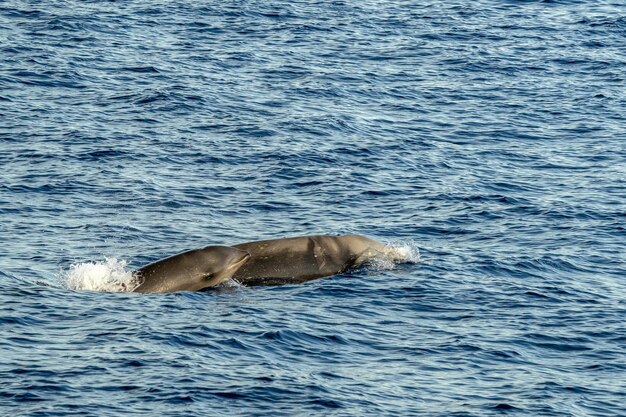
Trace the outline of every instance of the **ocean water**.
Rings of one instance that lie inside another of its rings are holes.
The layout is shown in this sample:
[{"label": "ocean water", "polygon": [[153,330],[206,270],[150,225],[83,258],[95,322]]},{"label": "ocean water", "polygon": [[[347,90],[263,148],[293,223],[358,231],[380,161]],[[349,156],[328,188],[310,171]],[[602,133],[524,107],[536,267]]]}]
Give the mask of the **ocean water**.
[{"label": "ocean water", "polygon": [[[395,416],[624,416],[626,408],[626,2],[569,0],[379,1],[46,1],[0,1],[0,416],[242,415]],[[412,250],[412,262],[371,267],[298,285],[247,288],[234,284],[203,293],[137,294],[118,291],[133,268],[187,249],[268,238],[321,234],[358,233]]]}]

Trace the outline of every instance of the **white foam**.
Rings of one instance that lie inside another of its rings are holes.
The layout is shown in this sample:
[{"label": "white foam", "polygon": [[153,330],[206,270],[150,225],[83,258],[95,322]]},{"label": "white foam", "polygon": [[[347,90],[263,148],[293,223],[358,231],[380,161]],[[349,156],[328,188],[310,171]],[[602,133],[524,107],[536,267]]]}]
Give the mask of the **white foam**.
[{"label": "white foam", "polygon": [[105,262],[90,262],[75,264],[71,265],[67,271],[62,272],[66,287],[70,289],[77,290],[105,291],[110,292],[128,292],[133,290],[137,284],[134,279],[131,271],[126,270],[127,261],[123,260],[118,260],[115,258],[105,258]]},{"label": "white foam", "polygon": [[217,286],[220,288],[242,288],[243,286],[233,278],[227,279],[229,280],[224,281]]},{"label": "white foam", "polygon": [[402,259],[401,261],[404,262],[417,263],[421,261],[420,252],[417,243],[413,241],[407,242],[402,242],[391,244],[389,245],[401,255]]},{"label": "white foam", "polygon": [[367,263],[368,267],[378,270],[386,270],[395,268],[396,265],[400,263],[416,263],[420,262],[420,254],[419,249],[416,243],[412,241],[407,242],[391,242],[386,244],[386,246],[389,250],[387,253],[381,256],[376,256],[370,259]]}]

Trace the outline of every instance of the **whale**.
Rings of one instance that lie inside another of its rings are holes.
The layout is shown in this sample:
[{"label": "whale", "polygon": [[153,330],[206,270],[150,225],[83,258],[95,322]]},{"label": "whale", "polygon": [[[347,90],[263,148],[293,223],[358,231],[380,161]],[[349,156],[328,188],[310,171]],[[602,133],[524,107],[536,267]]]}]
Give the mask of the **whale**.
[{"label": "whale", "polygon": [[379,242],[360,235],[346,235],[340,236],[320,235],[256,241],[231,245],[249,253],[251,257],[232,275],[234,280],[245,286],[278,285],[300,283],[319,278],[339,274],[362,265],[377,258],[382,258],[394,261],[407,260],[408,255],[405,251],[385,245]]},{"label": "whale", "polygon": [[182,291],[197,291],[216,286],[225,281],[229,280],[233,275],[251,256],[247,251],[232,247],[224,246],[208,246],[203,248],[187,251],[149,264],[133,272],[133,279],[136,285],[133,291],[143,293],[160,293]]}]

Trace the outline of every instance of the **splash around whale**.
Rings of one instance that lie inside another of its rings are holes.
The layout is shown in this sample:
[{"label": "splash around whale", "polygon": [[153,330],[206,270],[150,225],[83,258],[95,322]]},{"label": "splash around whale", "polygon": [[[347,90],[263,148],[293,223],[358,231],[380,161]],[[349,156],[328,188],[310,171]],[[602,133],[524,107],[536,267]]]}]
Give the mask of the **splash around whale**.
[{"label": "splash around whale", "polygon": [[419,251],[415,243],[384,244],[360,235],[331,236],[327,235],[315,235],[248,242],[229,246],[209,246],[184,252],[156,261],[134,271],[128,270],[126,261],[107,257],[104,262],[94,262],[75,264],[61,275],[65,287],[75,290],[84,290],[118,292],[159,292],[196,291],[223,285],[241,285],[246,286],[294,284],[341,273],[363,266],[377,270],[390,269],[401,262],[419,262]]}]

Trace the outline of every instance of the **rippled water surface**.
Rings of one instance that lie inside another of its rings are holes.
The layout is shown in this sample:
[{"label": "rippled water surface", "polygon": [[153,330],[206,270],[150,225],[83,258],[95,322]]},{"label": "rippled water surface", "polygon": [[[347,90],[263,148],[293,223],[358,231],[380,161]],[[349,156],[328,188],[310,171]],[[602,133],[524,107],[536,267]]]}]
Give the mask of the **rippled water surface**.
[{"label": "rippled water surface", "polygon": [[[626,5],[625,1],[252,1],[8,1],[0,1],[0,414],[17,416],[230,415],[618,416],[626,413]],[[414,249],[416,261],[388,268],[372,267],[299,285],[246,288],[232,284],[212,292],[141,295],[95,285],[162,257],[207,244],[233,244],[257,239],[321,233],[357,233]]]}]

